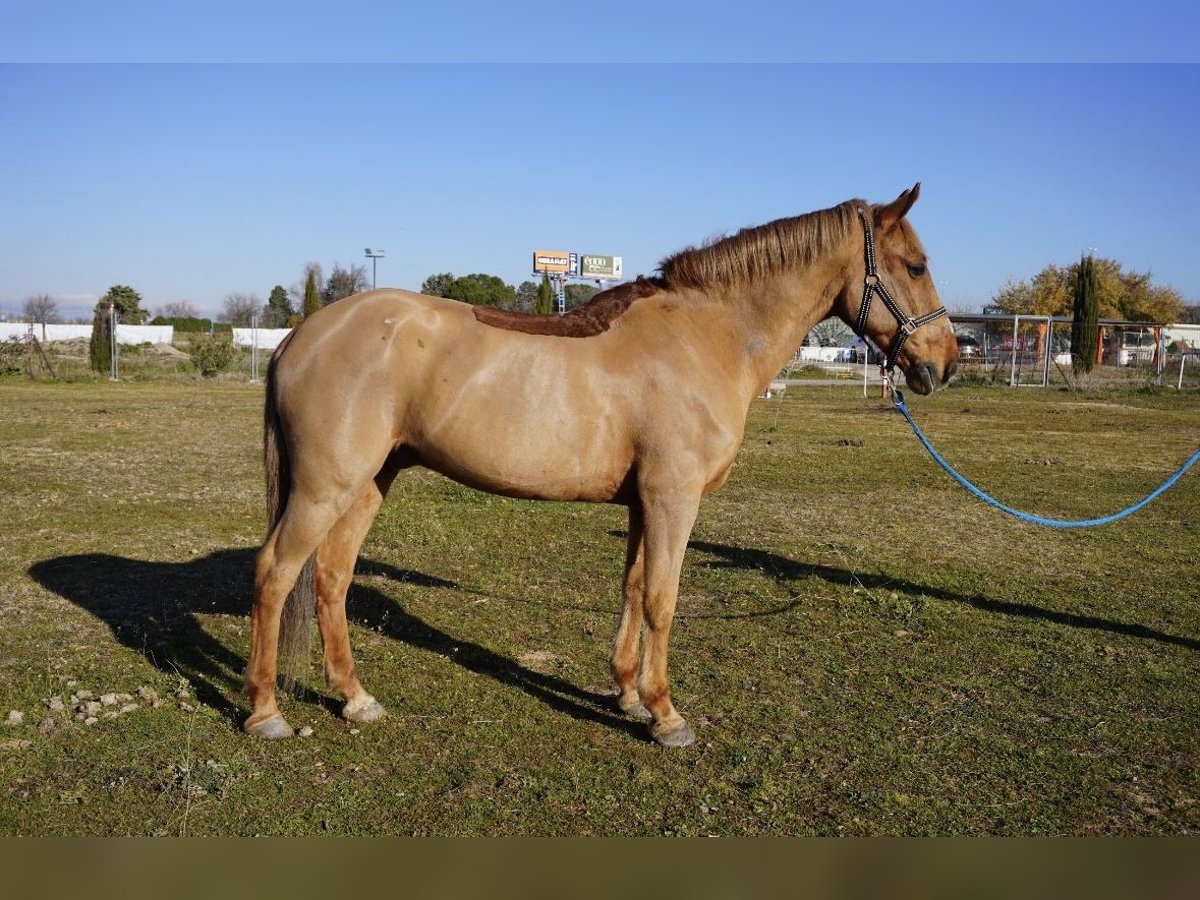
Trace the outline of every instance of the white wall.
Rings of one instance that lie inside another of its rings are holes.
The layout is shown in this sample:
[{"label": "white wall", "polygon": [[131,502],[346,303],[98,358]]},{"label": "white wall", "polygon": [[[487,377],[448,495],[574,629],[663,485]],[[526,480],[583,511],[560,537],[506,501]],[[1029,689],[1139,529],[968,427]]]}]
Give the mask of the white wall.
[{"label": "white wall", "polygon": [[[170,343],[173,339],[173,326],[126,325],[117,323],[117,342],[122,345],[133,345],[145,343]],[[38,339],[47,342],[84,338],[90,340],[92,333],[92,324],[34,324],[34,334]],[[8,322],[0,324],[0,340],[7,340],[12,337],[24,338],[30,329],[30,323]]]},{"label": "white wall", "polygon": [[[274,350],[292,330],[287,328],[257,328],[257,345],[260,350]],[[237,347],[251,348],[254,344],[254,329],[246,328],[233,328],[233,342]]]}]

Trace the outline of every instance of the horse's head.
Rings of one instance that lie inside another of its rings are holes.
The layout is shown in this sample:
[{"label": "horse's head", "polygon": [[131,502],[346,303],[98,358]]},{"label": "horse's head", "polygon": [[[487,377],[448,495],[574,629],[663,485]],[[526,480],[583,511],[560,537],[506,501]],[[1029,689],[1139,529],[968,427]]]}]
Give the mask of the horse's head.
[{"label": "horse's head", "polygon": [[865,251],[852,263],[845,288],[839,298],[838,309],[844,319],[860,334],[870,338],[885,354],[889,367],[898,366],[905,374],[907,384],[919,394],[928,394],[947,384],[957,371],[958,350],[956,339],[929,272],[925,251],[906,215],[919,196],[920,182],[888,204],[860,208]]}]

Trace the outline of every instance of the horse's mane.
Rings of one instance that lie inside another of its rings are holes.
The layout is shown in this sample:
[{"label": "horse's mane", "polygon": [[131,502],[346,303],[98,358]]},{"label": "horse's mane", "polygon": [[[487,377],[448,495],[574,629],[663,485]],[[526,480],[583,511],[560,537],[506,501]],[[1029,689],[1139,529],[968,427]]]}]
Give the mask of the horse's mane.
[{"label": "horse's mane", "polygon": [[857,223],[857,208],[871,208],[863,200],[850,200],[831,208],[744,229],[731,236],[718,239],[699,247],[687,248],[664,259],[658,266],[667,288],[703,288],[749,282],[809,263],[844,240]]},{"label": "horse's mane", "polygon": [[475,307],[473,311],[478,321],[491,326],[527,333],[573,337],[587,337],[607,331],[615,319],[627,310],[634,301],[667,290],[693,288],[699,289],[748,282],[806,264],[844,240],[856,223],[856,209],[868,206],[863,200],[850,200],[835,207],[744,229],[735,234],[698,247],[687,248],[664,259],[659,266],[660,276],[649,278],[641,277],[597,294],[587,303],[562,315],[536,315],[485,307]]},{"label": "horse's mane", "polygon": [[474,307],[475,318],[484,324],[525,333],[577,337],[593,336],[608,330],[614,320],[624,312],[635,300],[660,292],[664,286],[661,279],[638,277],[635,281],[624,283],[595,295],[584,305],[560,315],[537,315],[485,307]]}]

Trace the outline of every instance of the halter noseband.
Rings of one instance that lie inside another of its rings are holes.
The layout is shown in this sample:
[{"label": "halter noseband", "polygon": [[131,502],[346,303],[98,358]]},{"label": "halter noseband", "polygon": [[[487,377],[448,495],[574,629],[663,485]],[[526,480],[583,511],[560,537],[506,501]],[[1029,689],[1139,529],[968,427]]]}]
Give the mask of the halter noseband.
[{"label": "halter noseband", "polygon": [[894,370],[902,348],[910,335],[918,328],[948,314],[944,306],[915,318],[906,315],[884,286],[878,274],[872,228],[868,212],[860,206],[858,212],[865,230],[865,252],[866,272],[863,298],[854,329],[856,334],[865,341],[869,340],[866,334],[866,328],[873,296],[876,292],[895,318],[899,326],[882,368],[885,375],[889,377]]}]

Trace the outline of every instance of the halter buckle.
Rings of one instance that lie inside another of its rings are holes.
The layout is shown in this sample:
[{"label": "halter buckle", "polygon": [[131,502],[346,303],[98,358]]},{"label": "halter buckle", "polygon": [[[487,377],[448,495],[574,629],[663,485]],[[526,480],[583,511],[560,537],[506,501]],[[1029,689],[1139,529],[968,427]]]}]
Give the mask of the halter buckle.
[{"label": "halter buckle", "polygon": [[909,317],[904,321],[899,321],[899,330],[906,338],[911,336],[917,329],[919,325],[913,318]]}]

